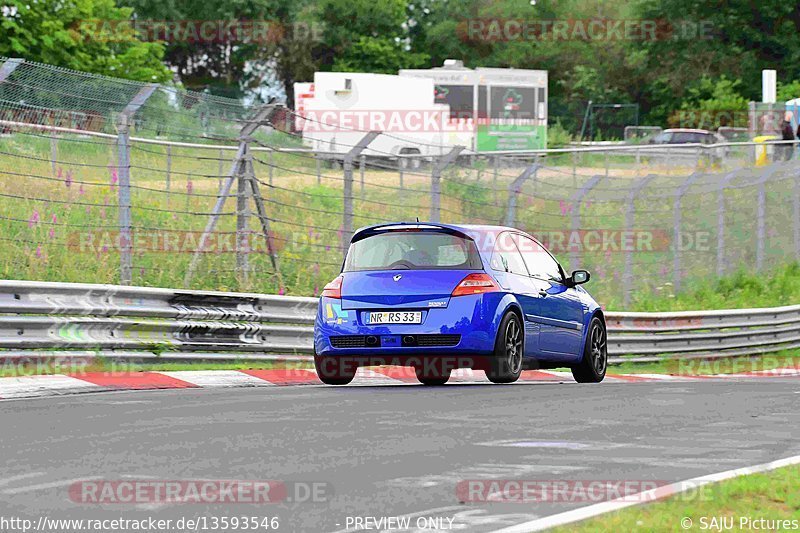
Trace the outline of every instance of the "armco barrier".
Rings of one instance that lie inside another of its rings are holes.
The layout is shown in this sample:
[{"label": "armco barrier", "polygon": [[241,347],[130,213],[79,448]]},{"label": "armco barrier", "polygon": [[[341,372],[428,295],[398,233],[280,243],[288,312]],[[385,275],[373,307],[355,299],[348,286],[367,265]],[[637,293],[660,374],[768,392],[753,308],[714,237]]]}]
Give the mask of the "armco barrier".
[{"label": "armco barrier", "polygon": [[[218,359],[302,357],[312,353],[313,320],[318,299],[268,295],[83,284],[21,281],[0,281],[0,348],[6,357],[24,357],[46,355],[100,355],[118,357],[161,357],[179,359],[213,358]],[[694,358],[715,358],[757,354],[800,347],[800,309],[800,305],[768,309],[681,312],[673,313],[606,313],[610,362],[626,361],[647,362],[667,357]]]},{"label": "armco barrier", "polygon": [[49,349],[74,350],[118,356],[128,355],[145,356],[165,352],[179,356],[226,358],[275,354],[290,355],[311,353],[312,326],[316,299],[264,295],[84,284],[51,283],[22,281],[0,281],[0,349],[12,350],[16,354]]}]

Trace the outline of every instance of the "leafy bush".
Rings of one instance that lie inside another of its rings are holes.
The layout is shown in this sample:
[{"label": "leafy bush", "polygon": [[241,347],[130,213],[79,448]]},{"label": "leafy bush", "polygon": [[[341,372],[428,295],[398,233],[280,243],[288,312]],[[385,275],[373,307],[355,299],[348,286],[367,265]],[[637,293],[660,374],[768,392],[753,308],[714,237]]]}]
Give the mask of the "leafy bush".
[{"label": "leafy bush", "polygon": [[549,126],[547,134],[548,148],[562,148],[568,146],[573,140],[572,134],[566,129],[562,125],[560,120],[557,120],[553,125]]},{"label": "leafy bush", "polygon": [[670,116],[669,123],[671,127],[698,128],[709,130],[715,130],[722,126],[746,126],[748,105],[748,100],[738,92],[742,80],[731,80],[723,76],[715,80],[708,77],[703,77],[693,86],[688,89],[688,95],[681,105],[681,109]]}]

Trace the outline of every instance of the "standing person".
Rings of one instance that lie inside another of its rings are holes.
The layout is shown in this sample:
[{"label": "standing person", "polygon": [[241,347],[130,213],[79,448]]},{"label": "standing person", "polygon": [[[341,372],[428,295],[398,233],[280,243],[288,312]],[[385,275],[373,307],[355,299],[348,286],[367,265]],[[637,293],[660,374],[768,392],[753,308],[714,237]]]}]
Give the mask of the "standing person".
[{"label": "standing person", "polygon": [[[791,112],[786,112],[783,120],[781,131],[783,141],[795,141],[795,137],[792,125],[793,113]],[[793,159],[794,149],[794,144],[785,143],[781,145],[781,151],[783,154],[783,160],[787,161]]]}]

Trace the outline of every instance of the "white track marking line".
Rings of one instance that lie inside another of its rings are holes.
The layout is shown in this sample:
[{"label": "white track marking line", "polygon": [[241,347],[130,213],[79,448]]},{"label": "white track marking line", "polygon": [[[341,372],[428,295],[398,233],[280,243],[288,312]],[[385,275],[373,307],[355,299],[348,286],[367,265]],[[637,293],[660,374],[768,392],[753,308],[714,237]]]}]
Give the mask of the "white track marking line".
[{"label": "white track marking line", "polygon": [[99,477],[85,477],[83,478],[79,478],[62,480],[51,482],[17,488],[2,490],[2,493],[11,495],[59,487],[72,485],[74,483],[85,481],[92,481],[102,479]]},{"label": "white track marking line", "polygon": [[219,371],[162,371],[158,373],[201,387],[224,387],[247,386],[267,386],[273,384],[267,381],[236,370],[223,370]]},{"label": "white track marking line", "polygon": [[545,517],[492,532],[493,533],[526,533],[548,529],[585,520],[604,514],[647,503],[652,503],[658,500],[690,490],[694,490],[702,486],[746,475],[766,472],[788,466],[800,464],[800,455],[765,463],[736,469],[694,478],[670,484],[636,494]]},{"label": "white track marking line", "polygon": [[12,483],[15,481],[36,477],[44,475],[44,472],[33,472],[1,479],[0,480],[0,486],[4,486]]},{"label": "white track marking line", "polygon": [[11,398],[22,396],[31,397],[29,396],[51,395],[53,391],[69,389],[87,389],[100,388],[99,386],[80,379],[69,376],[56,374],[56,375],[27,376],[3,378],[0,378],[0,398]]}]

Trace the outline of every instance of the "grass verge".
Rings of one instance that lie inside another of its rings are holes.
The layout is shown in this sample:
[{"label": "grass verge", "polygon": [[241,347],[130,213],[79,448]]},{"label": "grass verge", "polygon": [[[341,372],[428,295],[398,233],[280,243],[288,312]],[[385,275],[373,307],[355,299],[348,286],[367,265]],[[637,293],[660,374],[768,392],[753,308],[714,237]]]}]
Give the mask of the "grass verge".
[{"label": "grass verge", "polygon": [[781,368],[800,368],[800,353],[796,350],[789,350],[768,355],[735,357],[713,360],[696,359],[692,360],[670,359],[652,363],[624,363],[611,366],[609,371],[613,373],[627,374],[640,373],[649,373],[683,375],[703,375],[728,374],[763,371]]},{"label": "grass verge", "polygon": [[[764,307],[777,307],[800,303],[800,263],[793,262],[763,273],[750,273],[744,270],[740,270],[730,275],[718,278],[699,280],[687,284],[686,290],[676,294],[672,292],[670,286],[661,287],[656,296],[643,292],[634,295],[630,311],[655,312],[688,311],[722,309],[740,309]],[[611,310],[618,311],[622,309],[610,307]]]},{"label": "grass verge", "polygon": [[[800,492],[796,491],[800,483],[800,466],[790,466],[766,473],[745,476],[702,487],[697,490],[677,495],[661,501],[608,514],[583,522],[554,529],[556,533],[576,532],[667,531],[713,530],[756,531],[795,530],[800,528]],[[788,520],[790,527],[777,527],[755,521],[761,520],[772,521]]]}]

